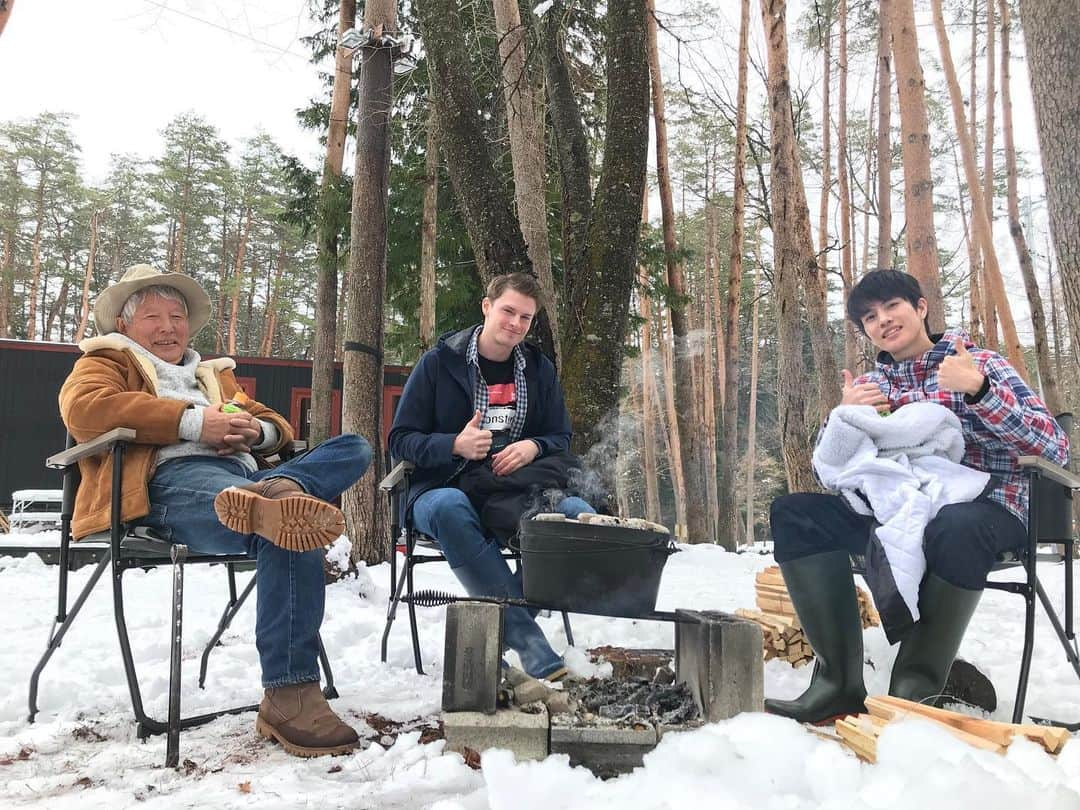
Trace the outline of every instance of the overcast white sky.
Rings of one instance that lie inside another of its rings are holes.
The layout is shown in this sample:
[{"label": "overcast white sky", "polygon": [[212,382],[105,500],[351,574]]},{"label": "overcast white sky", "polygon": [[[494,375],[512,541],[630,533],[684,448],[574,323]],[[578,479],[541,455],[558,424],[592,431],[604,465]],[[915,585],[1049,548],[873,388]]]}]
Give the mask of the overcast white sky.
[{"label": "overcast white sky", "polygon": [[317,74],[299,37],[309,29],[305,0],[228,0],[108,0],[94,3],[77,0],[18,0],[0,42],[0,120],[29,117],[46,110],[72,112],[78,116],[74,126],[88,180],[98,180],[105,173],[110,153],[157,154],[161,145],[160,131],[175,115],[191,109],[205,117],[234,145],[261,126],[287,151],[295,153],[310,163],[318,162],[317,134],[302,131],[295,123],[294,111],[320,92]]},{"label": "overcast white sky", "polygon": [[[74,128],[87,180],[101,181],[112,153],[130,152],[149,158],[161,150],[161,129],[176,115],[190,109],[207,118],[233,146],[262,127],[286,150],[316,167],[321,153],[316,134],[300,130],[293,112],[321,91],[317,74],[298,38],[309,30],[305,0],[108,0],[96,3],[73,0],[18,0],[0,42],[0,120],[29,117],[46,110],[73,112],[77,117]],[[739,10],[735,0],[724,0],[707,30],[674,28],[718,70],[734,79],[734,43]],[[1013,94],[1017,146],[1039,172],[1036,133],[1021,38],[1014,35]],[[995,220],[995,240],[1022,332],[1030,330],[1026,306],[1004,215]],[[798,51],[797,18],[805,0],[793,0],[789,12],[794,80],[797,84],[820,82],[820,59]],[[919,16],[919,38],[932,91],[945,92],[932,64],[938,58],[937,43],[925,11]],[[694,59],[666,34],[661,41],[667,81]],[[868,93],[873,69],[852,59],[852,73],[852,96]],[[966,76],[968,33],[957,30],[951,42],[958,70]],[[1035,207],[1033,248],[1045,245],[1045,208]],[[1039,200],[1043,195],[1040,178],[1021,182],[1021,196]],[[810,210],[816,218],[819,184],[812,172],[806,172]],[[757,54],[764,60],[757,3],[753,3],[752,24]],[[939,221],[940,237],[959,244],[960,230]],[[660,3],[661,11],[681,7],[681,0]],[[898,187],[893,205],[902,204]],[[660,206],[650,206],[656,218]]]}]

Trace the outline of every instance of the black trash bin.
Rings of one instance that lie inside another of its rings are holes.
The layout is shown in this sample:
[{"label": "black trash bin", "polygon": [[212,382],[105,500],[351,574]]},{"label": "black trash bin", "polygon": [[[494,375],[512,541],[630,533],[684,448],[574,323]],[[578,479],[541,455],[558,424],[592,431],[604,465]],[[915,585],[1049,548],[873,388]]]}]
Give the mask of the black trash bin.
[{"label": "black trash bin", "polygon": [[669,556],[678,550],[668,534],[652,530],[565,521],[523,520],[518,539],[521,558],[524,597],[529,601],[566,611],[618,616],[638,616],[654,611],[663,569]]}]

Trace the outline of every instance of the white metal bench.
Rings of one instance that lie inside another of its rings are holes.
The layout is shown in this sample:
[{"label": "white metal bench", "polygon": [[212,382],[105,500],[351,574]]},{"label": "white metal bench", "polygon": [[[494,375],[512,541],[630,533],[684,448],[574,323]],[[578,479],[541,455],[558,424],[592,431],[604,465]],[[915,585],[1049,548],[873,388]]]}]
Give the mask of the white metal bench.
[{"label": "white metal bench", "polygon": [[14,533],[31,529],[60,528],[62,490],[26,489],[12,492],[12,510],[8,517],[10,531]]}]

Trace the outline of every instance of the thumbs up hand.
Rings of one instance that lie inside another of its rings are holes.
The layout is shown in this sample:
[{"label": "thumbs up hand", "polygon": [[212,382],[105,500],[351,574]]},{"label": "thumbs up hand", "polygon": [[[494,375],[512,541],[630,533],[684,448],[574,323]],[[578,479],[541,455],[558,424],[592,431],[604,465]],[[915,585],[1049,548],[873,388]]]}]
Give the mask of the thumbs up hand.
[{"label": "thumbs up hand", "polygon": [[469,460],[480,460],[486,457],[492,443],[492,432],[488,430],[482,430],[480,426],[482,422],[482,413],[478,410],[455,438],[453,445],[453,454]]},{"label": "thumbs up hand", "polygon": [[938,369],[938,386],[943,390],[974,395],[980,390],[986,377],[979,371],[972,355],[968,352],[963,338],[957,335],[954,339],[955,353],[945,357]]},{"label": "thumbs up hand", "polygon": [[843,390],[841,404],[848,405],[869,405],[874,407],[881,413],[888,413],[890,409],[889,401],[883,393],[877,383],[873,382],[862,383],[857,386],[853,385],[853,377],[849,369],[843,369]]}]

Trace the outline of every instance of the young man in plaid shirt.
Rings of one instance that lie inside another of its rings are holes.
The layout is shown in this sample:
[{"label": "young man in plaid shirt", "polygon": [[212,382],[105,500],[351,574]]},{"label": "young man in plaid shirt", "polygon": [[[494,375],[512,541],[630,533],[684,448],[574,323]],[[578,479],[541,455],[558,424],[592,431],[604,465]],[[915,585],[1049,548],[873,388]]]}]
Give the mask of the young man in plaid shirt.
[{"label": "young man in plaid shirt", "polygon": [[[962,464],[991,474],[986,490],[975,501],[944,506],[925,528],[923,543],[928,572],[919,589],[920,618],[902,639],[890,681],[890,694],[919,702],[939,695],[983,588],[986,576],[1000,553],[1020,548],[1026,542],[1027,482],[1016,466],[1019,455],[1037,455],[1064,466],[1068,461],[1069,441],[1043,403],[1002,356],[974,346],[960,329],[931,336],[926,326],[927,303],[914,277],[892,269],[868,272],[848,296],[847,316],[880,351],[874,370],[855,379],[844,369],[842,405],[871,405],[885,415],[911,402],[935,402],[955,411],[962,424],[966,448]],[[864,553],[873,518],[856,514],[838,494],[796,493],[776,498],[770,510],[775,553],[798,616],[817,657],[810,687],[795,700],[765,700],[766,710],[805,722],[823,722],[835,716],[862,711],[864,699],[862,629],[848,555]]]}]

